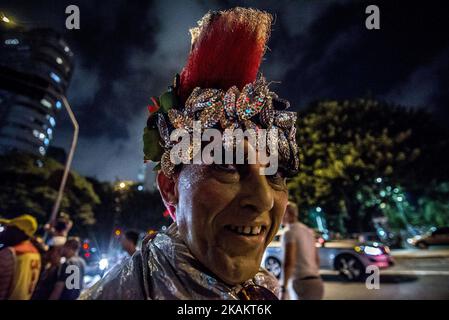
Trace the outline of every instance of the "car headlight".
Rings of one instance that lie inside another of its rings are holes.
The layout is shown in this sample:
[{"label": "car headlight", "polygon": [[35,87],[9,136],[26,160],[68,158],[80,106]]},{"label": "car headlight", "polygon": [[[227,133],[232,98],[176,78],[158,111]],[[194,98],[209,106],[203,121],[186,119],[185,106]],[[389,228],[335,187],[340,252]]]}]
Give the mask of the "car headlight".
[{"label": "car headlight", "polygon": [[407,243],[412,244],[410,245],[415,245],[417,241],[421,239],[423,237],[419,235],[412,237],[407,239]]},{"label": "car headlight", "polygon": [[100,270],[104,270],[108,268],[109,264],[108,259],[104,258],[102,258],[99,262],[99,268]]},{"label": "car headlight", "polygon": [[364,253],[368,255],[381,255],[383,253],[381,249],[377,247],[367,246],[366,245],[363,249]]}]

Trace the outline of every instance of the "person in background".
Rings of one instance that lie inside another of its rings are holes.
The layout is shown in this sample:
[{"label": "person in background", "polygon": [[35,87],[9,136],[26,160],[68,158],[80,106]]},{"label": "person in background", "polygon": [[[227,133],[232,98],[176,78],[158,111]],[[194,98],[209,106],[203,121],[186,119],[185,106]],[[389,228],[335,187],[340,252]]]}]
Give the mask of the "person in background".
[{"label": "person in background", "polygon": [[37,229],[37,221],[32,215],[22,215],[12,219],[0,219],[0,300],[29,300],[33,293],[37,283],[41,267],[41,258],[38,250],[30,240],[34,235]]},{"label": "person in background", "polygon": [[121,239],[121,243],[123,250],[125,250],[131,257],[137,250],[137,244],[139,236],[139,235],[136,231],[128,230]]},{"label": "person in background", "polygon": [[324,288],[322,280],[319,273],[319,256],[318,249],[315,244],[315,238],[314,231],[302,223],[298,221],[298,209],[295,203],[289,202],[283,220],[284,225],[288,227],[287,231],[283,235],[282,241],[285,253],[282,293],[282,299],[287,301],[290,297],[295,300],[318,300],[322,299],[324,292]]},{"label": "person in background", "polygon": [[43,256],[42,271],[39,278],[36,288],[33,295],[31,299],[34,300],[48,300],[58,280],[58,271],[60,267],[61,263],[61,255],[63,246],[51,246],[48,250]]},{"label": "person in background", "polygon": [[49,300],[76,300],[79,296],[83,288],[83,282],[85,271],[85,261],[78,255],[81,245],[79,238],[73,237],[69,237],[62,248],[62,254],[65,259],[65,261],[58,270],[57,281],[49,297]]},{"label": "person in background", "polygon": [[68,234],[73,226],[73,223],[68,214],[62,212],[61,214],[52,225],[46,224],[44,227],[49,233],[51,236],[48,242],[48,246],[63,246],[67,239]]}]

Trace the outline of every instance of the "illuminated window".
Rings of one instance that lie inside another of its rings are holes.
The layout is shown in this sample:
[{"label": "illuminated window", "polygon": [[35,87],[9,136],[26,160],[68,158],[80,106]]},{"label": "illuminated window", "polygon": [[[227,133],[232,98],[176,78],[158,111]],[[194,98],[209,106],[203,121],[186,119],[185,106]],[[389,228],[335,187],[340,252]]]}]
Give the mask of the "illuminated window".
[{"label": "illuminated window", "polygon": [[52,72],[50,72],[50,76],[55,82],[60,83],[61,79],[56,73]]},{"label": "illuminated window", "polygon": [[19,44],[19,40],[15,38],[16,39],[7,39],[4,41],[5,45],[17,45]]},{"label": "illuminated window", "polygon": [[56,124],[56,122],[54,118],[50,116],[47,115],[47,119],[48,119],[51,126],[54,127]]},{"label": "illuminated window", "polygon": [[41,99],[41,101],[40,101],[42,105],[48,108],[51,108],[52,106],[52,105],[49,101],[45,99]]}]

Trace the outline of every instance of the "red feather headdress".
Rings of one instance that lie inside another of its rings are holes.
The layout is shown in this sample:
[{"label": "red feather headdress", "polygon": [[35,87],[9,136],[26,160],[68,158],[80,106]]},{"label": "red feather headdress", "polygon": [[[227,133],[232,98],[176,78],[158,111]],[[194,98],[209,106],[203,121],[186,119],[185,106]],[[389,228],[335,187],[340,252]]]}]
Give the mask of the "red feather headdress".
[{"label": "red feather headdress", "polygon": [[[202,130],[215,127],[222,130],[237,128],[251,129],[268,128],[278,129],[279,135],[279,159],[288,174],[292,174],[298,170],[299,166],[298,150],[295,139],[296,129],[296,113],[285,111],[289,106],[288,102],[280,98],[270,90],[266,81],[262,76],[258,77],[259,69],[271,31],[272,15],[259,10],[246,8],[234,8],[229,10],[209,13],[198,22],[198,27],[191,29],[192,41],[191,50],[185,66],[180,75],[176,77],[174,86],[158,98],[153,97],[149,109],[150,115],[143,135],[145,159],[159,162],[161,170],[169,177],[174,173],[175,165],[171,160],[171,153],[174,143],[170,138],[172,130],[183,129],[192,134],[194,121],[200,122]],[[185,156],[191,160],[193,153],[189,151]],[[198,150],[192,145],[192,150]]]},{"label": "red feather headdress", "polygon": [[240,91],[246,84],[255,82],[261,61],[266,49],[266,44],[271,33],[272,15],[259,10],[243,8],[236,8],[229,10],[209,13],[198,22],[198,27],[191,29],[192,42],[191,51],[186,64],[180,76],[180,87],[178,93],[183,103],[195,87],[221,89],[226,90],[235,85]]}]

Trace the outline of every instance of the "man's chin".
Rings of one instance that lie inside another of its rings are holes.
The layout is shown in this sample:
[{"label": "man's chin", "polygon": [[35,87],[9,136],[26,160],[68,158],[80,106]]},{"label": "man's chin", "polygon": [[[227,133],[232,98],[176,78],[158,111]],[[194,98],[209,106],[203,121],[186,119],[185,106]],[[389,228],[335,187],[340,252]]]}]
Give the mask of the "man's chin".
[{"label": "man's chin", "polygon": [[214,267],[209,269],[224,282],[230,285],[235,285],[240,284],[248,280],[253,278],[257,273],[259,271],[261,258],[257,257],[252,257],[248,255],[233,257],[229,257],[226,253],[220,256],[213,259],[214,263]]}]

